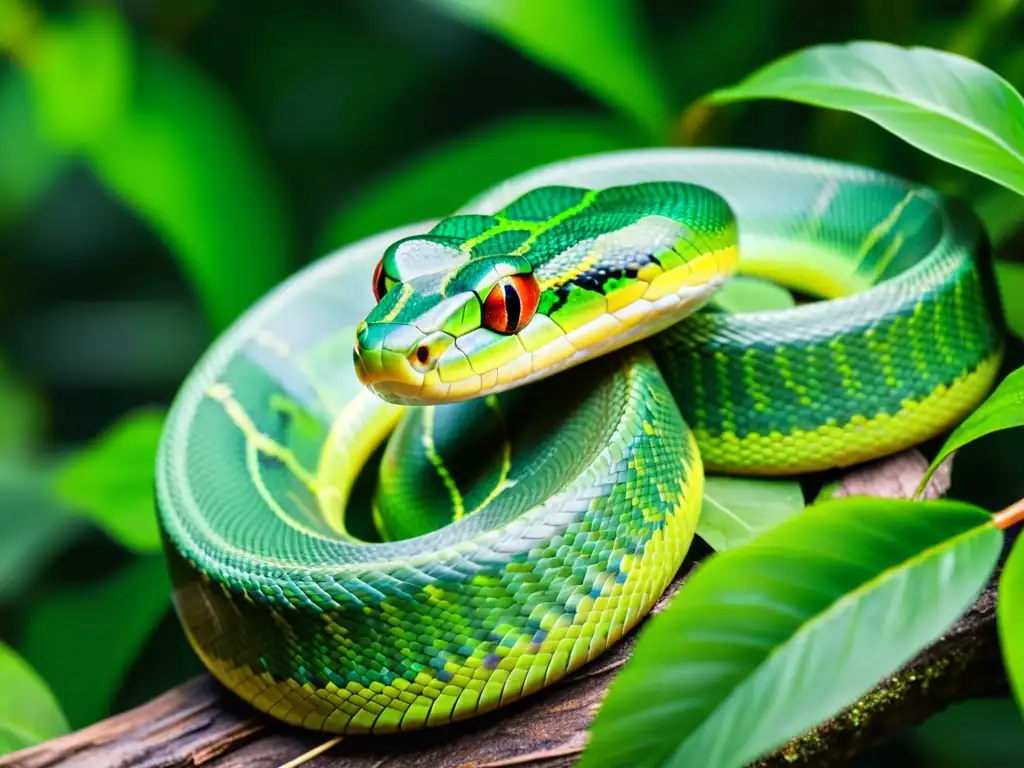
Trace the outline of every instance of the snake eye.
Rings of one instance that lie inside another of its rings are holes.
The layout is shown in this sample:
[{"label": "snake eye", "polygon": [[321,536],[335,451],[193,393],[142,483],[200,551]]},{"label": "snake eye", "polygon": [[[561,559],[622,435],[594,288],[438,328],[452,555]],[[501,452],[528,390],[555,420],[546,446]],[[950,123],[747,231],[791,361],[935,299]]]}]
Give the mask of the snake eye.
[{"label": "snake eye", "polygon": [[396,281],[392,279],[385,273],[382,260],[377,265],[374,271],[372,281],[375,300],[379,303],[387,292],[395,285]]},{"label": "snake eye", "polygon": [[482,324],[490,330],[504,334],[514,334],[521,330],[534,316],[539,302],[540,290],[536,277],[531,274],[520,274],[502,278],[493,286],[483,303]]}]

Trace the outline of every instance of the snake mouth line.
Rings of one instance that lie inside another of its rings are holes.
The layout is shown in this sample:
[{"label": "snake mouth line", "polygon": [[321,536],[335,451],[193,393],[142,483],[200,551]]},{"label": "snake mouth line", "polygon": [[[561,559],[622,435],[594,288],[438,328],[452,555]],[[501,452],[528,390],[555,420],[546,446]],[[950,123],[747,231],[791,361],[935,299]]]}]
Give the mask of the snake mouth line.
[{"label": "snake mouth line", "polygon": [[[604,314],[531,350],[522,345],[512,360],[482,372],[472,373],[452,382],[444,381],[436,368],[424,373],[416,371],[406,358],[397,355],[385,365],[374,365],[361,350],[355,350],[356,373],[365,386],[383,400],[400,405],[423,405],[456,402],[497,393],[547,377],[660,332],[697,310],[723,285],[736,266],[736,248],[727,248],[703,256],[692,263],[690,273],[676,278],[677,284],[667,287],[663,284],[655,291]],[[456,339],[450,354],[465,355]],[[555,325],[549,318],[539,316],[533,321]],[[695,276],[700,276],[703,282],[695,282]]]}]

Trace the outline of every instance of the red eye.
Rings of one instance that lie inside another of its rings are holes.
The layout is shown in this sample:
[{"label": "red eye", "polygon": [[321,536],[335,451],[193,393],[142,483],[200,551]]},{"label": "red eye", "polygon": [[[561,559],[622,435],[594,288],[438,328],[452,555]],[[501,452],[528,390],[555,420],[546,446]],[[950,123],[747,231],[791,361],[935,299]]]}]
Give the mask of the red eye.
[{"label": "red eye", "polygon": [[539,302],[540,288],[535,276],[531,274],[521,274],[503,278],[496,283],[488,294],[483,304],[482,321],[483,325],[493,331],[504,334],[514,334],[521,330],[534,316]]},{"label": "red eye", "polygon": [[374,271],[372,280],[373,288],[373,294],[378,304],[389,289],[388,280],[383,268],[383,261],[377,263],[377,265]]}]

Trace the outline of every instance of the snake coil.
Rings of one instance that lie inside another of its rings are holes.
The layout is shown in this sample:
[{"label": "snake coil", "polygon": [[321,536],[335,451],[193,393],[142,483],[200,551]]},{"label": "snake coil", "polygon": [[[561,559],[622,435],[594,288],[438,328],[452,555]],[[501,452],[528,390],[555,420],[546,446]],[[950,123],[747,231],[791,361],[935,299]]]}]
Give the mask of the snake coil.
[{"label": "snake coil", "polygon": [[[278,286],[215,342],[184,383],[172,407],[158,454],[156,496],[178,613],[190,643],[214,676],[253,706],[289,724],[336,733],[384,733],[445,724],[495,709],[541,689],[599,655],[639,621],[667,586],[689,548],[700,512],[704,470],[733,474],[791,474],[849,465],[912,446],[953,426],[989,392],[1001,362],[1003,333],[984,234],[972,213],[933,191],[876,171],[812,158],[757,151],[651,149],[590,156],[545,166],[497,185],[445,220],[395,228],[340,249]],[[734,272],[770,278],[822,300],[783,309],[743,314],[716,312],[715,295]]]}]

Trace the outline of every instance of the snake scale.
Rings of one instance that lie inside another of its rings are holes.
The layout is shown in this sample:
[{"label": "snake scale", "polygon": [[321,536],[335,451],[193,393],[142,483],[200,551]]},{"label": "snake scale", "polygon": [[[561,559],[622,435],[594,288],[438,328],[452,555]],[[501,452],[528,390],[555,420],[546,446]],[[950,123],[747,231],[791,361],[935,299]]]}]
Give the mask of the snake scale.
[{"label": "snake scale", "polygon": [[[385,733],[442,725],[493,710],[548,686],[606,650],[638,622],[666,588],[690,546],[699,517],[705,471],[739,475],[797,474],[853,464],[909,447],[952,427],[988,393],[1001,365],[1003,332],[984,232],[971,212],[952,198],[875,170],[808,157],[739,149],[650,149],[580,157],[535,169],[490,188],[449,218],[389,230],[338,250],[279,285],[215,342],[187,378],[173,404],[158,453],[156,496],[177,611],[191,645],[214,676],[251,705],[289,724],[340,734]],[[715,309],[715,294],[737,272],[778,281],[817,300],[782,309],[734,314]]]}]

